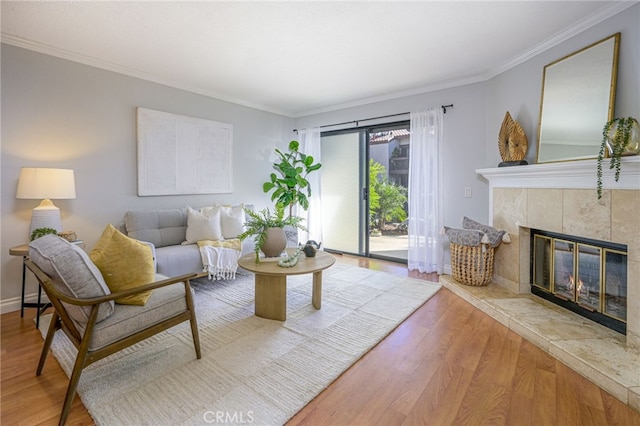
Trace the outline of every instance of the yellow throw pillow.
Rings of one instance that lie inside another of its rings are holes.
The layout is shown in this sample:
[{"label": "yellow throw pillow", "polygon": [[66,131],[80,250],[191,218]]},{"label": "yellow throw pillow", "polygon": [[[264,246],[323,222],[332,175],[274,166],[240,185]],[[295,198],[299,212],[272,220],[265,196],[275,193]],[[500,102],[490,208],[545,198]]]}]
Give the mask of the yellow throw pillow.
[{"label": "yellow throw pillow", "polygon": [[[151,248],[147,245],[123,234],[110,224],[105,228],[100,239],[89,256],[101,272],[107,285],[112,293],[137,287],[154,281],[155,275],[153,257]],[[144,305],[150,296],[150,291],[116,300],[117,304]]]}]

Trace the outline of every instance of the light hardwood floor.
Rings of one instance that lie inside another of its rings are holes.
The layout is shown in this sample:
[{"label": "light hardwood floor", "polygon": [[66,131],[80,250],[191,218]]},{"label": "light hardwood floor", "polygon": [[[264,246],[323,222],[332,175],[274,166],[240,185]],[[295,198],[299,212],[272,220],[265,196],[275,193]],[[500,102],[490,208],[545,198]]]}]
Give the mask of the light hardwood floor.
[{"label": "light hardwood floor", "polygon": [[[477,309],[444,288],[290,420],[289,425],[538,425],[640,425],[640,414]],[[18,312],[1,315],[1,411],[0,424],[5,425],[56,425],[68,380],[55,359],[50,355],[40,378],[34,374],[43,341],[33,323],[34,310],[29,309],[21,320]],[[430,274],[408,273],[405,266],[389,262],[338,255],[338,262],[385,271],[399,275],[435,281],[438,277]],[[93,421],[80,401],[76,397],[67,425],[92,425]]]}]

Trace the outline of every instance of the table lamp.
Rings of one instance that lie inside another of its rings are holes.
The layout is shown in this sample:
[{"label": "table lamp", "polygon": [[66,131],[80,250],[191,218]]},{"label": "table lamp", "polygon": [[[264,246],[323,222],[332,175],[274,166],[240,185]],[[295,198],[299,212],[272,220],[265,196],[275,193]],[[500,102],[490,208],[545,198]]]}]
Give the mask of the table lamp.
[{"label": "table lamp", "polygon": [[18,183],[16,198],[21,199],[42,199],[42,202],[32,210],[31,222],[29,231],[29,235],[36,229],[45,227],[54,229],[58,232],[62,231],[61,218],[59,208],[54,205],[51,199],[76,199],[74,171],[70,169],[36,168],[22,168]]}]

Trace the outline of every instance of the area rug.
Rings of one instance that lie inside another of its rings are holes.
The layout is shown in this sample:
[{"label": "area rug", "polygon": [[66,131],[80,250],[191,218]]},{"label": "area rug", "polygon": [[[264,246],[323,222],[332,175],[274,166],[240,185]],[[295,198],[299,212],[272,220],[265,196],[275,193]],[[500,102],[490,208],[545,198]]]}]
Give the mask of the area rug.
[{"label": "area rug", "polygon": [[[292,276],[287,279],[287,320],[283,322],[254,317],[254,275],[246,272],[239,274],[236,280],[211,282],[205,279],[193,281],[203,358],[196,360],[188,321],[182,324],[93,364],[84,370],[78,386],[78,393],[97,425],[176,425],[239,424],[282,425],[440,289],[439,284],[346,265],[337,264],[323,272],[322,310],[311,307],[311,275]],[[53,353],[67,374],[71,372],[76,350],[63,333],[58,331],[52,345]],[[41,319],[40,328],[45,334],[51,315]]]}]

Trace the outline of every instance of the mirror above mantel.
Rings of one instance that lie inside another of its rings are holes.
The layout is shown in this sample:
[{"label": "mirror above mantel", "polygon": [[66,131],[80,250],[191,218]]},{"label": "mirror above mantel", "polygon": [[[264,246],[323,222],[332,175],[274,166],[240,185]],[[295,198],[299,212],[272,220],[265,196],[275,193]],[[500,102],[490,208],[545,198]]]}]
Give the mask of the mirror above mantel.
[{"label": "mirror above mantel", "polygon": [[602,129],[605,123],[612,119],[615,100],[617,69],[620,33],[613,35],[549,64],[544,67],[539,120],[537,162],[543,163],[594,158],[597,157],[602,137]]}]

